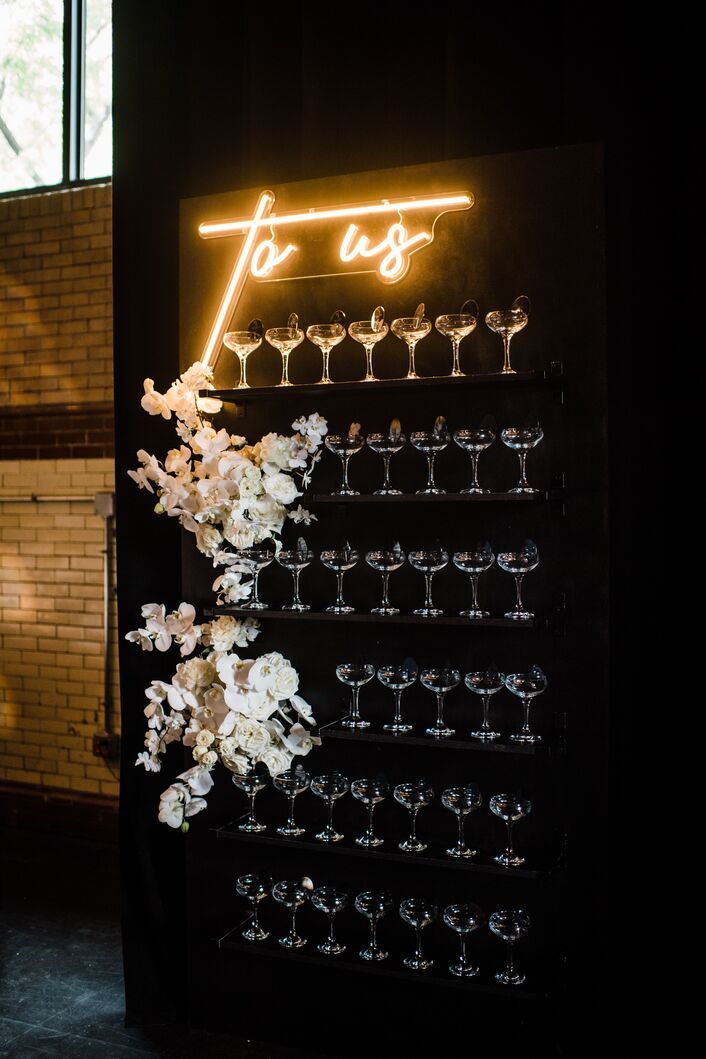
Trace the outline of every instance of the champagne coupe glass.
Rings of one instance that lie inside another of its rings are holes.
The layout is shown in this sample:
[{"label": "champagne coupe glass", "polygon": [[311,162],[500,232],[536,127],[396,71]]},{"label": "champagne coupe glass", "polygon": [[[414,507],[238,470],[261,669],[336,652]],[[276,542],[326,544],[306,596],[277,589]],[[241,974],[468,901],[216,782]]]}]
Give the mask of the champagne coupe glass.
[{"label": "champagne coupe glass", "polygon": [[501,971],[495,974],[495,980],[504,985],[521,985],[525,980],[526,976],[515,969],[513,945],[528,934],[530,927],[530,918],[524,910],[500,910],[491,914],[489,921],[489,926],[492,933],[507,944],[507,954],[505,968]]},{"label": "champagne coupe glass", "polygon": [[314,552],[308,547],[303,537],[299,537],[295,549],[282,549],[276,557],[278,563],[292,574],[293,580],[293,599],[291,603],[286,604],[282,607],[283,611],[305,612],[311,609],[309,605],[302,602],[299,593],[299,581],[301,572],[314,560]]},{"label": "champagne coupe glass", "polygon": [[238,830],[247,833],[259,833],[266,830],[266,826],[256,820],[254,804],[256,795],[267,785],[268,773],[266,769],[257,766],[248,772],[242,775],[235,773],[231,776],[235,786],[246,794],[249,799],[249,812],[245,821],[238,826]]},{"label": "champagne coupe glass", "polygon": [[416,833],[416,818],[420,809],[429,805],[433,800],[434,792],[430,783],[424,779],[400,784],[394,788],[394,799],[408,810],[410,814],[410,831],[409,836],[398,844],[398,848],[405,852],[418,853],[425,851],[428,846],[419,840]]},{"label": "champagne coupe glass", "polygon": [[497,564],[503,570],[513,575],[515,579],[517,599],[515,609],[505,613],[505,618],[520,621],[528,621],[534,619],[534,614],[526,609],[522,600],[521,591],[524,575],[536,568],[539,562],[539,558],[537,548],[534,542],[527,540],[519,551],[502,552],[497,554]]},{"label": "champagne coupe glass", "polygon": [[289,931],[277,940],[279,945],[285,948],[292,949],[301,948],[307,944],[307,940],[296,933],[296,914],[297,908],[304,904],[309,896],[311,885],[309,880],[301,880],[284,880],[275,884],[272,890],[272,895],[277,902],[290,909],[291,913],[291,921]]},{"label": "champagne coupe glass", "polygon": [[399,608],[392,606],[388,597],[388,587],[390,574],[401,568],[406,561],[406,557],[399,544],[395,543],[391,549],[378,549],[367,552],[366,557],[367,564],[382,575],[383,589],[381,604],[377,607],[372,608],[371,613],[389,616],[399,614]]},{"label": "champagne coupe glass", "polygon": [[359,698],[360,688],[375,677],[375,667],[371,664],[350,662],[339,664],[336,668],[336,675],[339,681],[351,688],[351,712],[341,723],[342,727],[357,729],[364,729],[370,727],[370,722],[361,718],[359,708]]},{"label": "champagne coupe glass", "polygon": [[365,832],[354,840],[357,845],[367,848],[376,848],[384,844],[384,839],[376,836],[373,829],[373,816],[375,807],[389,795],[389,782],[381,776],[375,778],[363,778],[353,781],[350,788],[352,796],[367,807],[368,813],[368,826]]},{"label": "champagne coupe glass", "polygon": [[424,574],[426,589],[424,606],[414,610],[413,614],[425,617],[433,617],[443,615],[443,610],[434,606],[432,595],[432,581],[434,574],[447,566],[449,558],[448,553],[439,547],[433,549],[408,551],[408,559],[413,568]]},{"label": "champagne coupe glass", "polygon": [[352,613],[355,609],[350,605],[346,604],[342,594],[343,590],[343,580],[344,574],[355,566],[359,558],[359,553],[346,542],[340,549],[325,550],[320,553],[320,559],[325,566],[335,572],[337,577],[337,597],[334,604],[326,608],[326,612],[342,615]]},{"label": "champagne coupe glass", "polygon": [[532,806],[531,801],[516,793],[502,793],[491,796],[489,804],[492,813],[505,822],[507,830],[507,846],[504,852],[493,858],[496,863],[506,868],[518,867],[525,863],[525,858],[517,853],[513,847],[513,828],[515,823],[524,818],[531,812]]},{"label": "champagne coupe glass", "polygon": [[489,612],[479,607],[477,595],[479,577],[493,565],[495,558],[489,543],[485,542],[470,550],[455,552],[453,556],[453,563],[460,570],[470,576],[472,592],[472,601],[471,608],[460,611],[460,616],[467,617],[471,619],[481,619],[489,617]]},{"label": "champagne coupe glass", "polygon": [[250,925],[242,931],[242,937],[248,941],[264,941],[269,937],[269,933],[260,926],[258,918],[259,902],[271,892],[273,883],[271,877],[260,874],[247,874],[238,878],[236,882],[236,890],[239,896],[243,897],[250,901],[252,908]]},{"label": "champagne coupe glass", "polygon": [[442,315],[436,318],[435,327],[443,335],[451,340],[453,351],[453,361],[452,376],[460,376],[464,374],[461,370],[459,354],[461,341],[469,334],[473,332],[477,326],[478,306],[476,302],[469,299],[463,306],[460,313]]},{"label": "champagne coupe glass", "polygon": [[344,837],[341,833],[336,832],[333,826],[333,810],[335,802],[349,791],[349,780],[341,773],[336,771],[329,774],[314,777],[311,781],[311,789],[314,794],[326,802],[328,811],[327,822],[324,828],[314,836],[317,840],[324,843],[337,843]]},{"label": "champagne coupe glass", "polygon": [[448,966],[450,973],[457,977],[472,977],[478,974],[479,968],[468,959],[466,951],[466,940],[468,935],[483,925],[484,921],[484,914],[478,906],[471,904],[453,904],[444,909],[443,918],[445,925],[458,934],[460,945],[459,958]]},{"label": "champagne coupe glass", "polygon": [[433,967],[433,960],[424,957],[422,949],[422,931],[432,923],[437,917],[437,908],[431,901],[421,898],[411,897],[402,901],[399,908],[399,913],[402,920],[414,928],[416,940],[414,955],[403,958],[403,965],[414,971],[425,971]]},{"label": "champagne coupe glass", "polygon": [[481,793],[475,785],[469,784],[464,786],[452,787],[443,791],[441,798],[443,806],[457,815],[458,839],[454,846],[446,849],[446,855],[456,859],[466,859],[476,855],[476,851],[471,849],[466,846],[464,833],[466,816],[481,807],[482,801]]},{"label": "champagne coupe glass", "polygon": [[384,665],[379,668],[377,673],[378,679],[383,686],[393,691],[395,700],[395,709],[393,721],[383,725],[384,731],[400,734],[406,733],[412,730],[413,725],[403,722],[401,712],[401,699],[403,691],[410,687],[417,680],[418,672],[417,665],[409,661],[401,665]]},{"label": "champagne coupe glass", "polygon": [[535,495],[540,491],[530,486],[526,476],[526,460],[528,452],[539,444],[544,437],[542,427],[538,424],[522,427],[506,427],[501,432],[501,440],[510,449],[517,452],[520,463],[520,478],[517,486],[509,490],[510,494]]},{"label": "champagne coupe glass", "polygon": [[470,454],[472,463],[472,485],[459,491],[463,494],[478,495],[489,492],[480,486],[478,478],[478,463],[480,454],[488,448],[496,440],[496,432],[489,426],[481,426],[476,428],[466,428],[455,431],[453,435],[454,442],[462,449]]},{"label": "champagne coupe glass", "polygon": [[325,445],[330,451],[340,458],[342,463],[342,481],[340,489],[333,492],[333,496],[354,496],[359,495],[359,491],[352,489],[349,484],[348,477],[348,464],[351,457],[361,451],[365,445],[365,439],[360,431],[360,424],[352,422],[347,435],[328,435],[325,439]]},{"label": "champagne coupe glass", "polygon": [[348,328],[348,335],[365,348],[366,357],[366,374],[363,381],[376,381],[376,376],[374,375],[372,358],[375,345],[384,339],[390,329],[384,320],[384,307],[378,306],[374,311],[370,320],[352,322]]},{"label": "champagne coupe glass", "polygon": [[394,319],[391,325],[392,333],[399,339],[406,343],[409,351],[409,369],[405,378],[410,379],[420,378],[416,373],[415,362],[415,353],[416,345],[430,333],[432,325],[430,320],[424,315],[425,311],[424,303],[420,303],[413,317]]},{"label": "champagne coupe glass", "polygon": [[247,378],[247,360],[250,354],[256,350],[261,344],[263,339],[262,330],[262,325],[260,321],[253,321],[248,330],[226,332],[223,338],[223,343],[227,348],[236,353],[240,363],[240,377],[237,388],[250,388]]},{"label": "champagne coupe glass", "polygon": [[294,817],[295,800],[302,793],[309,788],[311,777],[300,764],[273,776],[273,787],[288,798],[289,804],[289,810],[287,822],[277,828],[277,834],[287,837],[297,837],[305,832],[305,828],[296,825]]},{"label": "champagne coupe glass", "polygon": [[305,337],[303,330],[299,328],[297,314],[291,314],[287,326],[268,329],[265,334],[265,338],[268,343],[280,352],[282,359],[282,377],[279,386],[291,386],[292,384],[289,378],[289,359],[291,352],[302,343]]},{"label": "champagne coupe glass", "polygon": [[366,917],[370,924],[370,936],[368,945],[360,951],[359,956],[364,960],[372,962],[379,962],[387,959],[388,953],[380,948],[377,937],[377,928],[379,920],[390,912],[394,905],[391,895],[384,891],[364,891],[356,896],[354,904],[357,911]]},{"label": "champagne coupe glass", "polygon": [[[343,321],[334,321],[327,324],[316,324],[308,327],[306,333],[307,338],[321,350],[323,358],[323,373],[319,384],[331,384],[333,380],[329,376],[329,361],[331,350],[345,338],[347,332]],[[338,310],[334,317],[342,311]]]},{"label": "champagne coupe glass", "polygon": [[485,321],[488,327],[495,333],[499,334],[503,341],[504,359],[502,373],[507,374],[516,374],[510,363],[510,345],[513,335],[524,329],[527,325],[529,320],[530,302],[528,297],[523,295],[515,299],[511,308],[491,311],[486,316]]},{"label": "champagne coupe glass", "polygon": [[512,742],[523,744],[533,744],[541,742],[541,736],[532,732],[529,725],[530,709],[533,698],[540,694],[546,689],[548,682],[547,678],[538,666],[533,666],[528,673],[515,673],[507,675],[503,680],[507,689],[522,700],[523,710],[523,724],[520,732],[509,736]]},{"label": "champagne coupe glass", "polygon": [[382,456],[384,464],[384,479],[382,488],[375,490],[374,495],[401,495],[402,491],[391,487],[389,474],[390,470],[390,461],[393,455],[399,452],[407,444],[407,438],[401,431],[401,424],[399,419],[393,419],[391,423],[387,434],[377,433],[368,434],[367,444],[375,452]]},{"label": "champagne coupe glass", "polygon": [[268,604],[259,599],[259,576],[261,571],[273,562],[276,550],[259,546],[254,546],[242,550],[238,553],[238,557],[251,572],[253,579],[252,593],[250,598],[240,604],[241,609],[258,610],[268,609]]},{"label": "champagne coupe glass", "polygon": [[416,431],[411,433],[410,438],[413,447],[427,456],[428,466],[428,480],[425,488],[416,491],[418,495],[440,495],[445,493],[444,489],[437,487],[434,478],[434,464],[437,454],[442,451],[449,445],[450,435],[443,416],[439,416],[436,420],[432,431]]},{"label": "champagne coupe glass", "polygon": [[317,945],[317,951],[330,956],[342,954],[347,947],[335,938],[334,929],[334,920],[336,915],[348,906],[348,894],[331,886],[321,886],[313,891],[311,897],[311,904],[318,910],[322,912],[328,917],[329,929],[327,939]]},{"label": "champagne coupe glass", "polygon": [[471,738],[485,742],[491,742],[500,738],[501,733],[492,729],[489,720],[489,710],[491,697],[505,686],[505,676],[492,668],[485,671],[468,672],[464,679],[466,687],[472,692],[482,697],[482,722],[480,728],[470,733]]},{"label": "champagne coupe glass", "polygon": [[444,667],[421,670],[420,681],[424,687],[433,692],[437,698],[437,718],[436,723],[426,729],[426,734],[438,738],[448,738],[456,734],[454,730],[445,725],[443,717],[445,695],[458,686],[461,680],[461,675],[458,670]]}]

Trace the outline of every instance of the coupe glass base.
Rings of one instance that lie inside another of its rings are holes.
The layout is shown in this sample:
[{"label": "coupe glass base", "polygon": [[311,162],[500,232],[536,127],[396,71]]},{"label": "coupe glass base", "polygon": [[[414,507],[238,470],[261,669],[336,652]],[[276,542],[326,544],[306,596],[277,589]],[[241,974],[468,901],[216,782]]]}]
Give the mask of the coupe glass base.
[{"label": "coupe glass base", "polygon": [[341,489],[331,493],[332,496],[357,496],[361,494],[358,490],[348,489]]},{"label": "coupe glass base", "polygon": [[422,607],[414,610],[412,613],[417,616],[430,617],[442,616],[444,612],[442,609],[434,607],[430,608],[426,607]]},{"label": "coupe glass base", "polygon": [[242,932],[242,937],[246,940],[252,942],[257,942],[266,940],[269,936],[269,932],[260,927],[250,927]]},{"label": "coupe glass base", "polygon": [[443,495],[447,492],[444,489],[436,487],[430,487],[415,491],[417,495]]},{"label": "coupe glass base", "polygon": [[360,951],[359,954],[360,958],[369,962],[379,962],[388,958],[388,953],[381,949],[374,949],[369,947]]},{"label": "coupe glass base", "polygon": [[429,970],[433,965],[433,960],[414,957],[407,957],[402,960],[404,966],[411,970],[418,972]]},{"label": "coupe glass base", "polygon": [[269,609],[269,604],[261,601],[247,601],[242,604],[240,609],[249,610],[265,610]]},{"label": "coupe glass base", "polygon": [[495,731],[477,730],[469,732],[470,738],[483,742],[492,742],[501,737],[501,733]]},{"label": "coupe glass base", "polygon": [[459,612],[459,616],[465,617],[475,620],[489,618],[489,612],[481,609],[468,609]]},{"label": "coupe glass base", "polygon": [[289,949],[296,949],[304,947],[307,943],[308,940],[298,935],[291,936],[287,935],[278,939],[279,946]]},{"label": "coupe glass base", "polygon": [[311,609],[310,605],[306,604],[296,604],[293,603],[284,605],[280,608],[284,611],[303,612],[309,611]]},{"label": "coupe glass base", "polygon": [[370,727],[370,722],[365,720],[354,720],[350,718],[346,718],[341,722],[341,726],[350,729],[366,729]]},{"label": "coupe glass base", "polygon": [[383,725],[383,731],[390,732],[396,734],[402,734],[407,733],[413,730],[413,726],[410,724],[392,722]]},{"label": "coupe glass base", "polygon": [[449,738],[455,735],[455,730],[445,726],[435,726],[437,725],[429,727],[425,730],[426,734],[435,738]]},{"label": "coupe glass base", "polygon": [[326,608],[326,613],[330,613],[342,615],[349,614],[354,612],[355,608],[349,605],[332,605]]},{"label": "coupe glass base", "polygon": [[510,736],[510,741],[515,743],[524,744],[534,744],[542,741],[542,736],[531,733],[529,734],[517,733]]},{"label": "coupe glass base", "polygon": [[476,856],[477,851],[466,847],[460,848],[457,846],[446,849],[446,855],[455,859],[467,859]]},{"label": "coupe glass base", "polygon": [[285,380],[276,385],[280,387],[288,387],[293,385],[293,384],[290,380]]},{"label": "coupe glass base", "polygon": [[374,491],[373,495],[381,495],[385,496],[394,495],[403,495],[402,490],[392,488],[386,489],[382,489],[382,488]]},{"label": "coupe glass base", "polygon": [[534,613],[527,611],[518,611],[513,611],[507,612],[504,614],[504,618],[516,621],[528,621],[534,619]]},{"label": "coupe glass base", "polygon": [[413,842],[407,839],[398,844],[398,848],[404,852],[419,853],[424,851],[427,849],[427,845],[420,841]]},{"label": "coupe glass base", "polygon": [[384,839],[375,836],[369,837],[366,835],[361,835],[355,839],[356,844],[365,848],[378,848],[384,844]]},{"label": "coupe glass base", "polygon": [[400,612],[399,608],[394,607],[390,606],[391,607],[382,607],[372,608],[371,611],[372,614],[377,614],[385,616],[390,616],[399,614]]},{"label": "coupe glass base", "polygon": [[346,951],[346,946],[340,942],[331,942],[327,940],[316,946],[317,951],[325,955],[334,956],[342,954]]},{"label": "coupe glass base", "polygon": [[282,825],[275,830],[277,834],[284,837],[297,837],[305,833],[306,828],[300,827],[290,827],[287,825]]},{"label": "coupe glass base", "polygon": [[449,972],[456,977],[475,977],[479,972],[479,967],[467,964],[463,964],[459,961],[449,964]]},{"label": "coupe glass base", "polygon": [[516,374],[516,372],[514,369],[510,368],[503,367],[501,371],[501,374]]},{"label": "coupe glass base", "polygon": [[334,831],[330,831],[326,829],[316,833],[315,837],[317,841],[328,844],[336,843],[340,841],[344,838],[343,834]]},{"label": "coupe glass base", "polygon": [[506,985],[520,985],[525,981],[526,977],[525,975],[516,973],[512,975],[508,975],[504,970],[495,974],[495,980],[501,984]]},{"label": "coupe glass base", "polygon": [[255,821],[246,821],[238,826],[238,830],[245,833],[260,833],[266,831],[266,825]]},{"label": "coupe glass base", "polygon": [[517,854],[509,856],[505,853],[501,853],[493,858],[494,862],[505,868],[519,867],[525,863],[525,858]]},{"label": "coupe glass base", "polygon": [[489,490],[478,487],[471,487],[460,490],[460,493],[464,495],[480,495],[487,494]]},{"label": "coupe glass base", "polygon": [[520,486],[509,489],[507,493],[514,495],[538,495],[541,490],[531,487],[518,487]]}]

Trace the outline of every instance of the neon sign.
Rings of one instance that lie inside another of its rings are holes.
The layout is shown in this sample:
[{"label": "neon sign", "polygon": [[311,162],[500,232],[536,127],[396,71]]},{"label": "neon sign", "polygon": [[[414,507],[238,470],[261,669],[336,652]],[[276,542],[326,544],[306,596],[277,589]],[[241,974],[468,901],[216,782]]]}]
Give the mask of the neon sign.
[{"label": "neon sign", "polygon": [[[279,213],[273,212],[276,197],[272,191],[262,191],[251,217],[200,223],[198,231],[203,239],[244,236],[210,331],[201,359],[205,364],[214,365],[220,352],[224,335],[249,277],[263,282],[376,272],[381,282],[394,283],[402,279],[409,269],[411,256],[433,241],[435,225],[443,213],[470,209],[475,201],[470,192],[414,198],[382,199],[374,202]],[[336,269],[328,272],[307,273],[302,257],[306,260],[305,248],[295,242],[278,240],[278,229],[290,230],[337,220],[349,220],[337,245]],[[374,219],[395,216],[382,238],[368,234],[363,230],[364,218]],[[416,230],[411,229],[415,214],[423,214],[427,224],[418,224]]]}]

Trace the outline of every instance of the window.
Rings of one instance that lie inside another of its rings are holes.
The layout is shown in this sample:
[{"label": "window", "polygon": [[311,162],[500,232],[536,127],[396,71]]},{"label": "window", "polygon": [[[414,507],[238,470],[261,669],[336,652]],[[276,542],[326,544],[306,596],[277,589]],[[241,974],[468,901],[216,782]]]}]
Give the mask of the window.
[{"label": "window", "polygon": [[111,0],[0,0],[0,193],[50,186],[65,186],[109,176],[112,170],[112,43]]}]

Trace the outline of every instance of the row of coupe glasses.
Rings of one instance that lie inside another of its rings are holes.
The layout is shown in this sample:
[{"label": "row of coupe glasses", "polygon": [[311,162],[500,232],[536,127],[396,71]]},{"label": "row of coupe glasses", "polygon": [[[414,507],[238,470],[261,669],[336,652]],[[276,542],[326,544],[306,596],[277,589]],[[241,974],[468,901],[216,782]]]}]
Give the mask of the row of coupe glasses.
[{"label": "row of coupe glasses", "polygon": [[[389,327],[385,320],[385,310],[381,305],[375,308],[370,319],[351,322],[346,331],[346,314],[341,310],[335,310],[328,323],[311,324],[305,331],[300,327],[297,313],[291,313],[286,326],[265,330],[260,319],[253,319],[245,330],[226,332],[223,343],[237,355],[240,365],[239,388],[247,388],[247,360],[261,346],[263,339],[280,353],[282,358],[282,376],[279,386],[292,386],[289,376],[289,359],[292,353],[306,338],[321,351],[323,362],[322,384],[331,384],[329,365],[331,352],[348,335],[366,350],[366,382],[377,381],[373,369],[373,351],[389,332],[407,345],[409,356],[407,379],[419,378],[416,370],[415,353],[418,343],[428,336],[432,329],[432,322],[425,314],[425,305],[420,302],[412,316],[395,318]],[[530,305],[527,296],[519,296],[509,309],[493,310],[485,316],[486,325],[502,338],[504,354],[502,374],[514,374],[510,359],[510,343],[513,335],[525,328],[529,320]],[[452,377],[464,375],[460,365],[460,343],[476,329],[479,311],[476,301],[467,300],[459,313],[444,314],[436,318],[434,327],[451,341],[453,353]]]},{"label": "row of coupe glasses", "polygon": [[[515,578],[516,600],[513,609],[505,613],[504,618],[519,621],[533,620],[534,614],[525,607],[522,597],[522,583],[526,574],[534,570],[539,562],[537,546],[528,539],[519,549],[494,554],[488,541],[468,550],[455,552],[452,556],[441,547],[403,551],[398,543],[387,549],[372,549],[365,554],[365,563],[381,574],[383,591],[380,605],[371,609],[371,613],[386,616],[399,615],[400,609],[392,604],[388,594],[390,577],[408,561],[413,568],[424,575],[426,592],[423,605],[411,611],[414,615],[425,617],[441,617],[445,611],[435,605],[432,596],[433,576],[447,567],[451,558],[455,567],[469,576],[472,593],[471,607],[460,612],[460,616],[475,619],[488,618],[489,612],[480,607],[478,601],[478,583],[480,576],[495,564]],[[293,602],[284,605],[281,610],[305,612],[312,608],[300,598],[300,575],[317,557],[300,537],[294,549],[282,549],[277,555],[274,548],[256,546],[239,552],[239,560],[252,570],[253,585],[250,599],[240,604],[240,609],[253,610],[269,609],[269,605],[261,600],[259,594],[259,573],[276,559],[279,565],[291,572],[294,586]],[[327,613],[342,615],[353,613],[355,608],[343,598],[343,576],[356,566],[360,558],[359,552],[346,541],[341,547],[321,551],[319,557],[324,566],[337,575],[337,596],[335,602],[326,608]]]},{"label": "row of coupe glasses", "polygon": [[[349,894],[345,891],[326,884],[315,889],[310,878],[282,880],[276,883],[268,875],[251,873],[241,876],[236,883],[236,892],[251,903],[252,913],[241,935],[247,942],[263,942],[270,936],[259,921],[259,905],[270,893],[276,902],[290,911],[289,929],[277,939],[280,946],[292,950],[306,946],[309,942],[297,932],[296,911],[308,901],[329,920],[326,937],[316,945],[317,951],[326,956],[341,956],[347,947],[335,934],[335,917],[349,906]],[[459,937],[459,955],[448,967],[449,973],[460,978],[471,978],[478,974],[479,969],[467,951],[467,938],[485,924],[485,916],[481,908],[473,904],[459,903],[447,906],[443,912],[443,923]],[[514,945],[530,931],[530,918],[524,910],[512,909],[493,912],[487,921],[490,931],[507,945],[505,966],[495,974],[496,981],[503,985],[521,985],[525,980],[525,975],[517,970],[514,960]],[[403,958],[402,963],[408,969],[417,972],[427,971],[433,967],[434,960],[424,955],[422,932],[438,918],[438,908],[433,901],[419,897],[409,897],[400,902],[398,910],[401,920],[415,930],[415,945],[413,954]],[[383,962],[390,954],[380,946],[378,938],[378,922],[395,909],[395,901],[388,891],[364,891],[356,895],[353,903],[356,910],[368,920],[370,933],[368,942],[358,955],[367,962]]]},{"label": "row of coupe glasses", "polygon": [[[416,491],[420,495],[443,495],[447,491],[436,484],[434,474],[436,457],[453,441],[470,455],[472,463],[472,482],[470,487],[462,489],[460,493],[475,495],[484,494],[489,491],[481,487],[478,478],[478,462],[481,454],[497,439],[497,429],[489,425],[459,429],[452,434],[447,427],[444,418],[440,416],[436,420],[432,430],[411,432],[409,440],[414,448],[426,456],[428,465],[426,486]],[[326,437],[324,445],[342,461],[342,486],[331,495],[338,496],[357,496],[360,492],[350,487],[348,476],[349,460],[366,446],[383,457],[384,475],[382,488],[375,490],[375,495],[400,495],[401,491],[390,484],[390,462],[392,457],[404,448],[409,438],[402,432],[400,420],[393,419],[387,433],[372,433],[364,438],[358,423],[352,423],[347,434],[333,434]],[[539,423],[523,426],[510,426],[500,430],[500,438],[507,447],[518,454],[520,465],[520,477],[517,485],[508,491],[515,495],[535,495],[540,491],[530,485],[526,476],[526,460],[528,452],[540,443],[544,435]]]},{"label": "row of coupe glasses", "polygon": [[[352,782],[339,770],[312,778],[301,765],[275,775],[272,781],[275,789],[286,796],[289,802],[288,821],[276,828],[276,833],[285,838],[298,838],[307,831],[295,821],[295,800],[308,789],[327,805],[327,819],[323,828],[315,834],[316,841],[333,845],[346,837],[334,827],[333,816],[335,803],[349,793],[367,808],[367,828],[355,838],[356,845],[373,850],[383,846],[384,840],[374,832],[374,809],[390,795],[390,784],[384,776],[357,779]],[[476,850],[467,847],[464,832],[466,816],[482,807],[482,795],[474,783],[444,789],[441,798],[442,805],[457,816],[458,836],[456,842],[445,850],[448,856],[457,859],[467,859],[476,856]],[[524,858],[513,849],[513,825],[531,812],[531,801],[515,793],[500,793],[492,796],[489,802],[490,811],[505,823],[507,830],[507,846],[492,859],[499,865],[506,868],[516,868],[524,864]],[[424,852],[428,845],[417,836],[416,823],[418,812],[434,801],[434,787],[425,779],[396,785],[393,790],[394,799],[410,813],[410,834],[397,844],[403,852],[417,854]],[[256,769],[249,773],[233,777],[234,784],[248,795],[250,806],[246,819],[239,825],[239,830],[249,835],[266,831],[266,826],[257,820],[255,814],[255,797],[267,785],[267,773]]]},{"label": "row of coupe glasses", "polygon": [[[463,679],[466,687],[482,699],[482,719],[480,727],[470,732],[471,738],[485,742],[492,742],[500,738],[501,733],[491,727],[489,714],[491,697],[505,687],[522,701],[523,723],[520,731],[510,735],[510,742],[522,744],[534,744],[541,741],[541,737],[530,729],[530,709],[533,699],[546,689],[548,682],[546,676],[538,666],[533,666],[527,673],[518,672],[505,675],[493,669],[467,673]],[[377,670],[377,678],[382,685],[393,692],[395,704],[393,720],[383,725],[383,730],[397,734],[413,732],[413,725],[404,721],[402,714],[402,694],[415,683],[418,677],[423,687],[435,694],[437,701],[437,718],[435,723],[425,729],[427,735],[437,738],[451,738],[456,732],[444,722],[444,705],[446,695],[460,685],[462,677],[460,670],[449,667],[423,668],[420,673],[415,663],[410,660],[400,665],[382,665]],[[361,717],[359,698],[361,688],[376,676],[375,665],[363,662],[347,662],[336,666],[336,677],[351,689],[351,711],[341,723],[345,728],[362,729],[370,728],[370,722]]]}]

